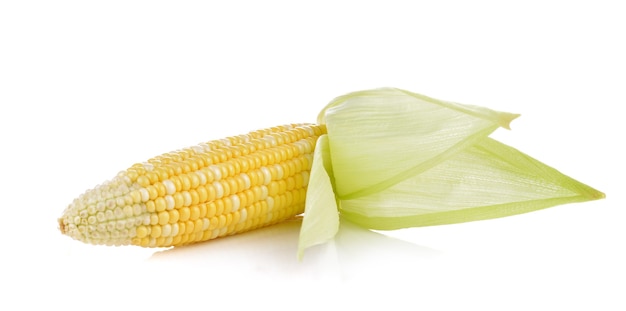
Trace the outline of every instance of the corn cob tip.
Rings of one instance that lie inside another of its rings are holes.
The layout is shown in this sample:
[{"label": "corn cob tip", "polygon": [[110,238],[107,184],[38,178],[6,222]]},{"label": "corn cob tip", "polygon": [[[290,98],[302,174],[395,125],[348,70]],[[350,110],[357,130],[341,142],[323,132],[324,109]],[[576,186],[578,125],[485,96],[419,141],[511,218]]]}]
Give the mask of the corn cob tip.
[{"label": "corn cob tip", "polygon": [[63,222],[63,218],[58,218],[58,223],[59,227],[58,227],[61,232],[61,233],[65,235],[67,232],[66,228]]}]

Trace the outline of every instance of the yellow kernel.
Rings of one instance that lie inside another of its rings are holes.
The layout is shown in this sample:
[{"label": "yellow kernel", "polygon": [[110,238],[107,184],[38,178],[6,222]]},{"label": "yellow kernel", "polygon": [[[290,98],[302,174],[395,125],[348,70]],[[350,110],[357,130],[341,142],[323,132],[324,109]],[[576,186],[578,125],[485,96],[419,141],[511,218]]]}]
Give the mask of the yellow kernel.
[{"label": "yellow kernel", "polygon": [[201,219],[196,219],[194,223],[194,232],[198,232],[202,231],[203,225],[203,220]]},{"label": "yellow kernel", "polygon": [[159,212],[166,210],[167,206],[167,204],[164,198],[163,197],[159,197],[154,201],[156,209],[156,211]]},{"label": "yellow kernel", "polygon": [[208,184],[203,188],[205,189],[207,193],[207,197],[205,201],[207,201],[207,202],[215,200],[216,196],[216,190],[212,184]]},{"label": "yellow kernel", "polygon": [[242,158],[238,159],[238,164],[239,162],[240,169],[242,172],[246,172],[249,171],[250,167],[250,166],[249,162],[245,159],[240,159]]},{"label": "yellow kernel", "polygon": [[225,227],[226,223],[226,219],[225,215],[220,215],[218,218],[219,221],[218,228],[222,228]]},{"label": "yellow kernel", "polygon": [[161,226],[157,225],[153,225],[151,228],[151,230],[150,237],[155,238],[160,237],[161,235]]},{"label": "yellow kernel", "polygon": [[159,178],[159,181],[162,182],[168,179],[169,175],[167,174],[167,170],[163,168],[159,168],[155,169],[155,171],[157,174]]},{"label": "yellow kernel", "polygon": [[272,197],[276,196],[279,192],[280,188],[278,182],[274,181],[272,181],[268,186],[268,195]]},{"label": "yellow kernel", "polygon": [[153,201],[149,201],[145,203],[146,207],[146,209],[147,211],[153,213],[151,212],[155,212],[156,209],[155,202]]},{"label": "yellow kernel", "polygon": [[293,177],[289,177],[285,180],[286,184],[286,191],[290,191],[294,189],[295,187],[295,179]]},{"label": "yellow kernel", "polygon": [[169,212],[168,210],[169,216],[169,222],[173,224],[178,222],[179,218],[180,218],[180,214],[178,210],[170,210]]},{"label": "yellow kernel", "polygon": [[241,182],[242,186],[240,186],[236,179],[237,178],[229,178],[227,181],[228,185],[229,183],[230,192],[228,192],[232,194],[237,193],[242,190],[243,190],[243,181]]},{"label": "yellow kernel", "polygon": [[286,181],[284,180],[280,180],[279,182],[278,180],[279,189],[279,193],[281,193],[281,194],[285,192],[287,187]]},{"label": "yellow kernel", "polygon": [[184,207],[179,210],[180,216],[180,221],[186,221],[190,218],[190,214],[191,214],[190,210],[188,207]]},{"label": "yellow kernel", "polygon": [[199,186],[200,182],[198,175],[193,173],[189,175],[190,183],[190,189],[195,189]]},{"label": "yellow kernel", "polygon": [[[200,199],[199,195],[197,191],[192,189],[192,190],[189,191],[190,200],[189,204],[185,203],[186,206],[192,205],[196,205],[200,203]],[[202,188],[200,189],[205,189],[203,188]],[[183,195],[185,195],[184,192]]]},{"label": "yellow kernel", "polygon": [[158,246],[163,246],[165,244],[165,240],[166,238],[162,236],[161,236],[157,238],[155,243],[157,247]]},{"label": "yellow kernel", "polygon": [[230,185],[227,180],[223,180],[219,182],[221,184],[223,191],[223,192],[222,196],[224,197],[229,195],[232,193]]},{"label": "yellow kernel", "polygon": [[158,223],[161,225],[165,225],[165,224],[169,223],[170,217],[169,217],[170,215],[168,211],[163,211],[158,213],[159,221]]},{"label": "yellow kernel", "polygon": [[303,187],[303,179],[301,174],[296,174],[293,176],[294,180],[294,187],[295,189],[299,189]]},{"label": "yellow kernel", "polygon": [[207,204],[207,213],[206,217],[214,217],[216,214],[216,206],[215,202],[211,202]]},{"label": "yellow kernel", "polygon": [[210,222],[209,230],[212,230],[217,228],[219,224],[219,220],[218,217],[211,217]]},{"label": "yellow kernel", "polygon": [[150,181],[148,177],[144,176],[139,176],[137,179],[137,183],[142,187],[146,187],[150,185]]},{"label": "yellow kernel", "polygon": [[135,182],[139,175],[136,171],[130,169],[126,172],[126,176],[132,181],[130,182]]},{"label": "yellow kernel", "polygon": [[224,202],[220,199],[215,201],[214,200],[216,207],[216,215],[220,215],[223,214],[224,210]]},{"label": "yellow kernel", "polygon": [[199,213],[199,217],[202,218],[206,217],[207,209],[207,208],[206,204],[200,204],[198,205]]},{"label": "yellow kernel", "polygon": [[230,213],[226,215],[226,221],[225,226],[230,226],[230,224],[231,224],[233,220],[232,213]]},{"label": "yellow kernel", "polygon": [[182,190],[185,191],[189,190],[191,187],[191,182],[189,176],[186,174],[184,174],[180,176],[181,181],[182,185]]},{"label": "yellow kernel", "polygon": [[239,193],[235,195],[232,195],[231,198],[232,202],[233,200],[233,208],[235,211],[243,207],[247,206],[248,202],[247,197],[245,193]]},{"label": "yellow kernel", "polygon": [[167,194],[167,190],[166,187],[163,183],[159,182],[158,182],[153,185],[157,190],[158,194],[158,196],[164,196]]},{"label": "yellow kernel", "polygon": [[184,191],[182,192],[183,202],[183,206],[190,206],[192,201],[191,195],[190,195],[189,191]]},{"label": "yellow kernel", "polygon": [[184,198],[181,192],[177,192],[172,195],[175,203],[174,207],[178,209],[179,208],[183,207],[184,203]]},{"label": "yellow kernel", "polygon": [[198,203],[202,203],[207,202],[208,198],[208,193],[205,187],[198,187],[195,191],[196,194],[198,198]]},{"label": "yellow kernel", "polygon": [[156,183],[159,179],[157,174],[154,172],[147,172],[145,176],[149,179],[150,183],[152,184]]},{"label": "yellow kernel", "polygon": [[172,181],[175,186],[176,192],[181,191],[182,187],[182,183],[179,176],[175,175],[177,176],[171,176],[170,179]]},{"label": "yellow kernel", "polygon": [[194,222],[192,221],[188,221],[184,224],[186,224],[186,229],[185,233],[188,234],[190,234],[194,232],[195,228]]},{"label": "yellow kernel", "polygon": [[141,194],[138,190],[134,190],[130,192],[130,195],[133,201],[133,203],[140,203],[142,202],[142,198]]},{"label": "yellow kernel", "polygon": [[233,208],[233,204],[231,199],[229,198],[231,197],[226,197],[221,200],[223,202],[224,208],[224,213],[229,213],[231,212]]},{"label": "yellow kernel", "polygon": [[155,225],[158,224],[159,220],[159,218],[157,214],[151,214],[150,217],[150,223],[151,225]]},{"label": "yellow kernel", "polygon": [[147,192],[148,190],[149,195],[149,199],[151,200],[155,200],[159,195],[158,190],[157,192],[157,188],[151,185],[147,187],[146,188]]},{"label": "yellow kernel", "polygon": [[249,190],[252,194],[252,199],[249,198],[249,202],[256,202],[256,201],[264,199],[262,196],[263,195],[262,188],[257,186],[256,186]]},{"label": "yellow kernel", "polygon": [[199,218],[200,211],[198,207],[196,206],[194,206],[190,208],[190,215],[189,219],[191,220],[195,220]]}]

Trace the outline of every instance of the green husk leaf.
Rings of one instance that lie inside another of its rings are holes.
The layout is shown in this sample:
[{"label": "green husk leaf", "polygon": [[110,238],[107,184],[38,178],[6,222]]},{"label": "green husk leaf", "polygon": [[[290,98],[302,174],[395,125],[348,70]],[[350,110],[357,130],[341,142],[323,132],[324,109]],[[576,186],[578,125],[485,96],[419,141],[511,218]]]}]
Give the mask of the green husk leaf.
[{"label": "green husk leaf", "polygon": [[330,154],[327,135],[322,135],[318,139],[314,153],[313,163],[311,168],[305,204],[305,212],[300,232],[298,250],[298,258],[301,259],[305,249],[309,247],[327,242],[334,237],[338,230],[339,226],[339,217],[338,210],[331,180],[331,178],[327,172],[332,172],[332,168],[329,159]]},{"label": "green husk leaf", "polygon": [[351,200],[341,200],[341,216],[364,227],[375,229],[395,229],[409,227],[447,224],[494,218],[529,212],[557,205],[603,198],[603,193],[577,181],[511,147],[490,138],[485,138],[429,170],[405,180],[391,187],[377,193]]},{"label": "green husk leaf", "polygon": [[519,115],[495,111],[485,108],[446,102],[402,90],[391,88],[373,90],[352,93],[336,98],[320,114],[318,121],[327,126],[330,148],[333,152],[329,155],[333,164],[337,197],[341,199],[352,199],[376,193],[385,189],[409,177],[425,171],[485,137],[500,126],[508,128],[509,122]]}]

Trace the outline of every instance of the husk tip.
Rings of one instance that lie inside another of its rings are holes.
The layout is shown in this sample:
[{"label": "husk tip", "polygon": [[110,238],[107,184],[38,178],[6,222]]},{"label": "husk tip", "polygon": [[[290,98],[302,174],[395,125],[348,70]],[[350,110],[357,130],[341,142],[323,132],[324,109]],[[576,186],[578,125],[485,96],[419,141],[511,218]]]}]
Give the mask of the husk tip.
[{"label": "husk tip", "polygon": [[521,115],[520,114],[510,113],[502,112],[504,113],[500,113],[499,123],[501,127],[506,128],[504,129],[510,130],[510,123]]}]

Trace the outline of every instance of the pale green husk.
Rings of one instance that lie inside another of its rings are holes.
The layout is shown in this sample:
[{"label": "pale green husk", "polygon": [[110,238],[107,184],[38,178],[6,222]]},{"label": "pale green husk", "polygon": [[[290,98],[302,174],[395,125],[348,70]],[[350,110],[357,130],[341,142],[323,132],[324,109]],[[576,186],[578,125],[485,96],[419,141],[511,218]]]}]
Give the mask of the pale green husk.
[{"label": "pale green husk", "polygon": [[446,224],[501,217],[527,212],[562,204],[603,198],[604,194],[569,177],[513,148],[487,137],[492,132],[499,127],[509,128],[509,123],[519,115],[491,110],[486,108],[442,101],[395,88],[385,88],[352,93],[336,98],[320,112],[318,122],[326,125],[328,133],[318,140],[307,196],[305,215],[300,235],[299,255],[307,247],[333,239],[338,227],[337,208],[343,218],[365,227],[376,229],[393,229],[417,226]]}]

